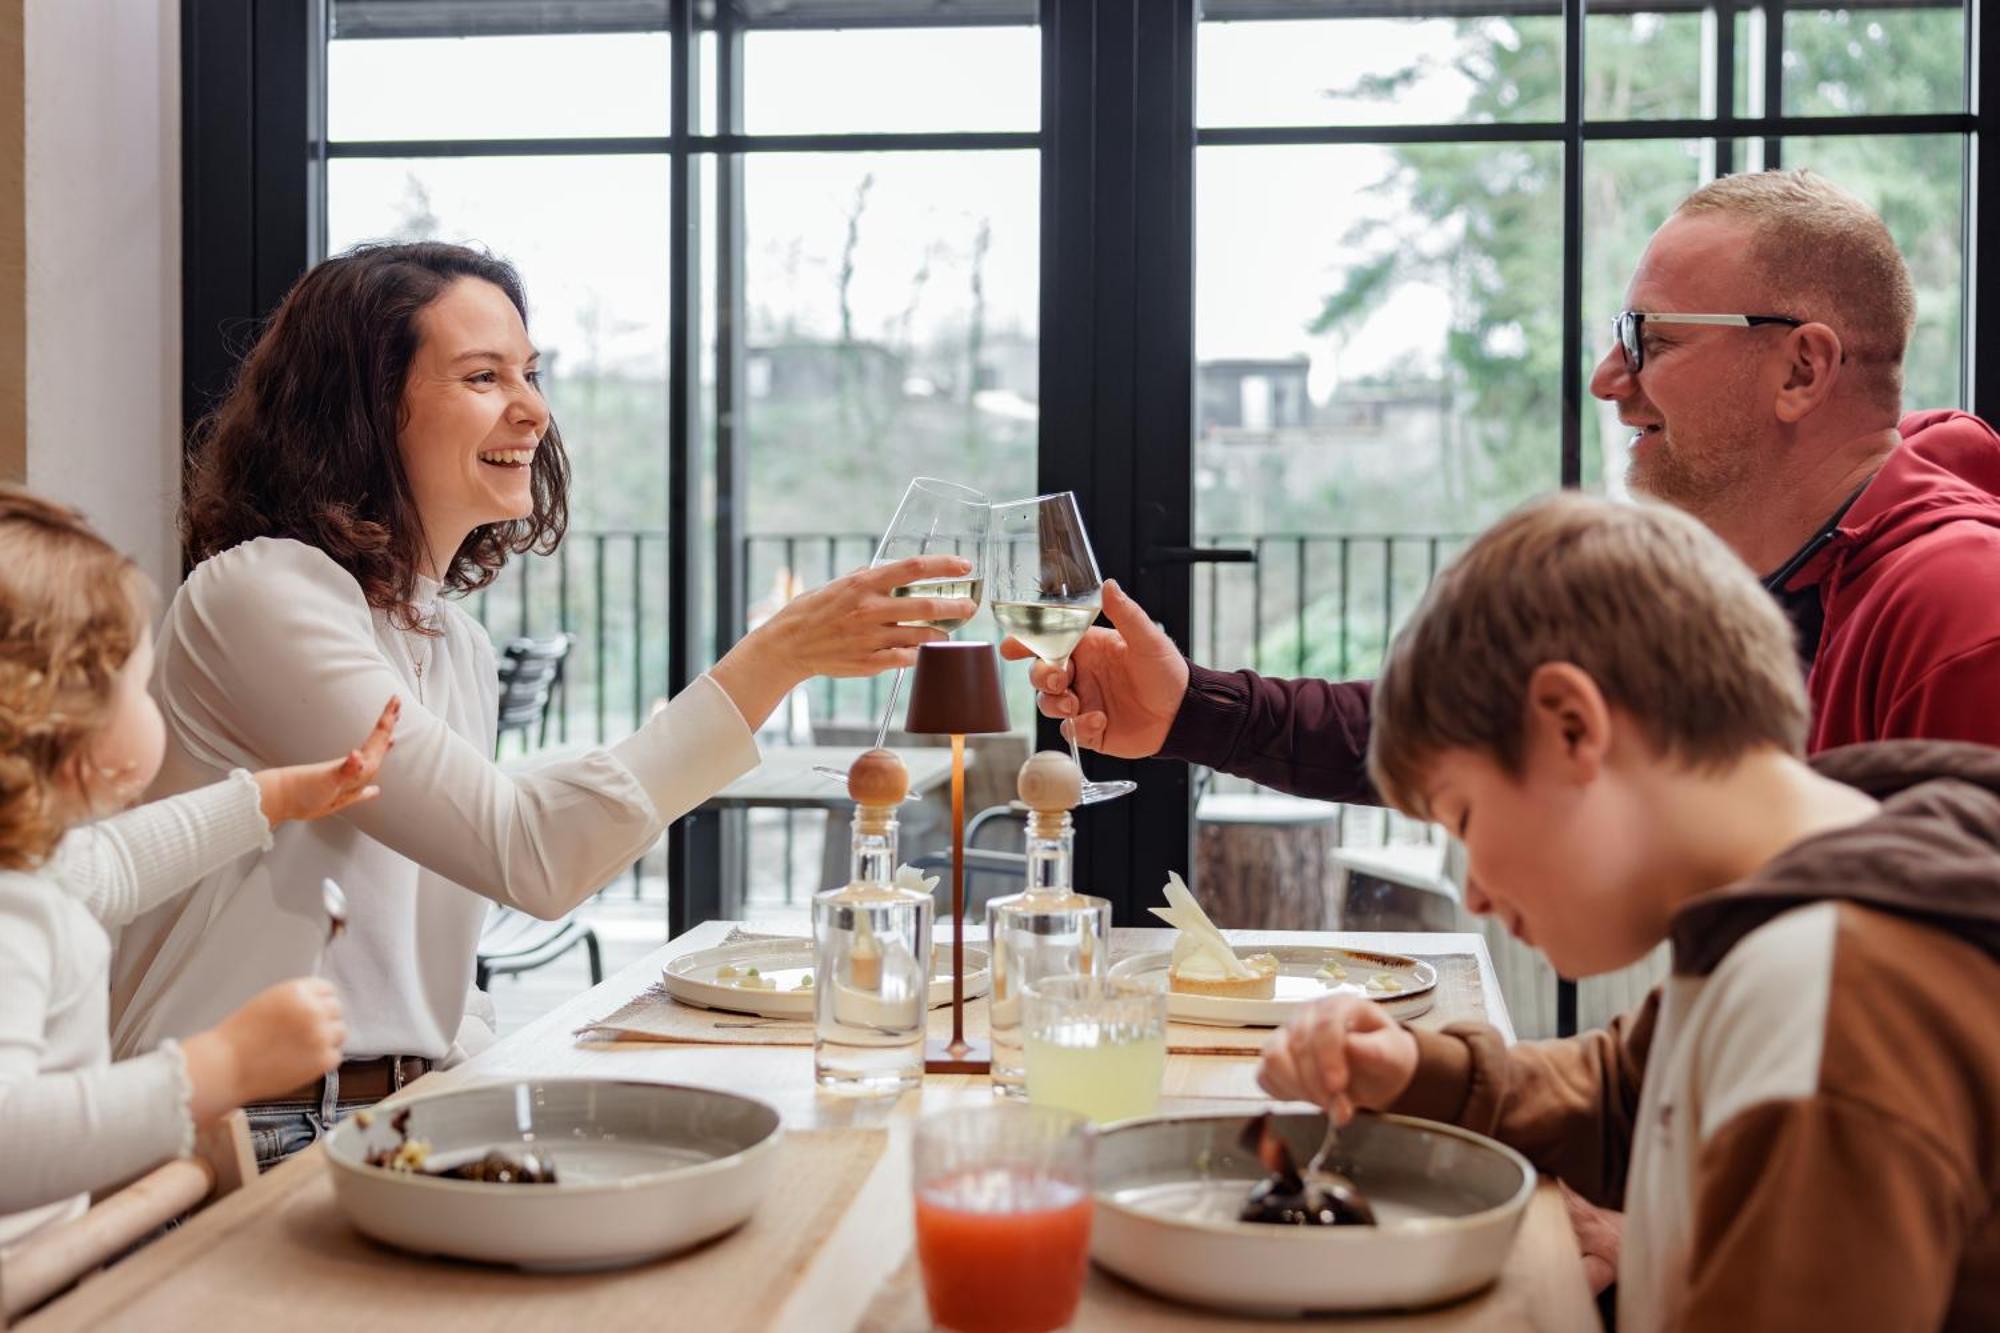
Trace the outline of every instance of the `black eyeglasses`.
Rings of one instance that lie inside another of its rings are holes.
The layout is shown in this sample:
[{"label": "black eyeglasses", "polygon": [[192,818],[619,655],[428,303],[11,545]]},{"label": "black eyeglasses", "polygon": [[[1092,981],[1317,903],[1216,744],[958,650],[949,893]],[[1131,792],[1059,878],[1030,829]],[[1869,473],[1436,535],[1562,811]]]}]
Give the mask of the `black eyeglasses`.
[{"label": "black eyeglasses", "polygon": [[1771,315],[1662,313],[1627,310],[1619,313],[1614,320],[1615,334],[1625,360],[1628,372],[1635,375],[1641,370],[1644,360],[1642,335],[1644,324],[1649,322],[1746,328],[1773,325],[1795,328],[1803,326],[1806,321],[1790,317]]}]

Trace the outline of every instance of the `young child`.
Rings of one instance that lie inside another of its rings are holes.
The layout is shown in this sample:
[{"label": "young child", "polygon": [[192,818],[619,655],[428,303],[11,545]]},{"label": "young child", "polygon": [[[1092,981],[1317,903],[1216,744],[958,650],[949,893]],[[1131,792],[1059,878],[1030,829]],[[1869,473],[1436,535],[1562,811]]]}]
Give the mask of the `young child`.
[{"label": "young child", "polygon": [[2000,750],[1956,743],[1896,741],[1848,747],[1802,761],[1808,705],[1784,618],[1744,566],[1691,517],[1569,495],[1528,506],[1485,533],[1437,582],[1396,642],[1376,690],[1370,769],[1383,794],[1406,813],[1439,821],[1467,846],[1467,907],[1497,916],[1570,978],[1617,969],[1671,939],[1673,974],[1639,1010],[1600,1032],[1508,1047],[1485,1025],[1403,1030],[1365,1001],[1322,1001],[1267,1043],[1259,1078],[1274,1097],[1317,1101],[1342,1120],[1363,1106],[1455,1122],[1510,1143],[1593,1202],[1625,1207],[1617,1315],[1623,1333],[1668,1329],[2000,1328]]},{"label": "young child", "polygon": [[108,1059],[108,932],[229,860],[267,845],[271,827],[285,820],[317,818],[377,794],[371,782],[389,748],[397,709],[393,700],[360,750],[330,763],[233,775],[212,786],[88,824],[141,794],[160,766],[163,722],[147,691],[151,657],[146,579],[70,511],[13,487],[0,487],[0,1157],[0,1245],[84,1209],[90,1191],[118,1184],[191,1149],[196,1128],[244,1102],[297,1086],[338,1064],[345,1036],[340,1005],[328,983],[310,978],[285,982],[259,994],[213,1029],[116,1065]]}]

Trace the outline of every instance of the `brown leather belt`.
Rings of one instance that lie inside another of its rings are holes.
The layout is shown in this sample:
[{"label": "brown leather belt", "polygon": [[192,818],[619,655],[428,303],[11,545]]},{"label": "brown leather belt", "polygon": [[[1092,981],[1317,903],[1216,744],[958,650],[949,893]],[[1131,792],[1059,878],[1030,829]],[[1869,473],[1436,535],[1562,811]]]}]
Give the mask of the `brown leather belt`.
[{"label": "brown leather belt", "polygon": [[[428,1058],[412,1056],[386,1056],[372,1059],[345,1061],[339,1066],[336,1096],[339,1102],[377,1102],[419,1078],[434,1066]],[[253,1105],[309,1103],[316,1106],[321,1102],[325,1079],[316,1080],[271,1098],[261,1100]]]}]

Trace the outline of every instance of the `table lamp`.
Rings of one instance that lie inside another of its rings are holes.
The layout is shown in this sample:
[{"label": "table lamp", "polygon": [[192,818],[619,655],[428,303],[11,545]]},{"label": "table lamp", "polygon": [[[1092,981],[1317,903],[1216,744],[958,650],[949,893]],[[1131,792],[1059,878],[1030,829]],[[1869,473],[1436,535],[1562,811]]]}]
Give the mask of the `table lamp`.
[{"label": "table lamp", "polygon": [[953,1027],[950,1041],[933,1040],[926,1049],[926,1073],[984,1073],[990,1070],[990,1044],[986,1041],[970,1042],[964,1037],[963,1012],[964,846],[964,741],[965,735],[1002,733],[1010,729],[996,651],[989,642],[947,641],[922,645],[918,652],[904,729],[911,734],[950,736],[952,753],[951,787],[953,967],[952,1007]]}]

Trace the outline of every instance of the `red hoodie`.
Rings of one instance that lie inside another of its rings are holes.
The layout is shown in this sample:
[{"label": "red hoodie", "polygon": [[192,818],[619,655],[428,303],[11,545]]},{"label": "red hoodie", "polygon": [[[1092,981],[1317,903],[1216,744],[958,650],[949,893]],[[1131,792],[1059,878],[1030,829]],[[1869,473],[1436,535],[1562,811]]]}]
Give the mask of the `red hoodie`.
[{"label": "red hoodie", "polygon": [[1833,539],[1787,583],[1788,592],[1819,584],[1825,622],[1808,684],[1813,713],[1809,753],[1855,742],[1919,737],[2000,744],[2000,434],[1966,413],[1940,410],[1910,414],[1898,424],[1903,440],[1843,518]]}]

